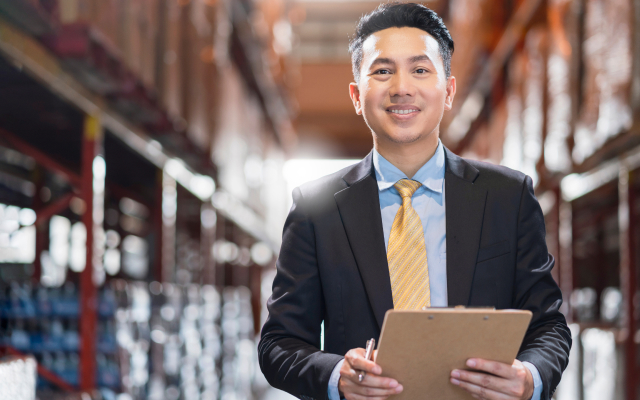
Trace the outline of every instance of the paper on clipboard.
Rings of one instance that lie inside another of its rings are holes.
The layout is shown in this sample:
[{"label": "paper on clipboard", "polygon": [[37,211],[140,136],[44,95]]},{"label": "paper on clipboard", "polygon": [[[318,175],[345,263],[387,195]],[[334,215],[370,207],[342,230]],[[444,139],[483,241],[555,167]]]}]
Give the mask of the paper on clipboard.
[{"label": "paper on clipboard", "polygon": [[466,360],[473,357],[487,359],[512,364],[520,347],[532,316],[531,311],[521,310],[464,309],[442,309],[432,308],[424,311],[404,311],[388,310],[385,316],[375,361],[382,369],[382,375],[396,379],[403,385],[403,393],[389,397],[395,400],[437,399],[446,400],[474,399],[469,393],[450,383],[450,372],[454,369],[471,369],[465,366]]}]

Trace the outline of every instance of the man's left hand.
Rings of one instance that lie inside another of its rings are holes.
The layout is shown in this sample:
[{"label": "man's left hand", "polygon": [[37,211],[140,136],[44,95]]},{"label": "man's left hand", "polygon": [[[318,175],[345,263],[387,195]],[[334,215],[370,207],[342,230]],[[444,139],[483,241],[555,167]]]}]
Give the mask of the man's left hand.
[{"label": "man's left hand", "polygon": [[528,400],[532,397],[534,390],[533,378],[529,369],[518,360],[515,360],[512,365],[480,359],[468,359],[467,366],[477,371],[455,370],[451,372],[451,383],[460,387],[471,393],[474,398],[486,400],[509,400],[513,399]]}]

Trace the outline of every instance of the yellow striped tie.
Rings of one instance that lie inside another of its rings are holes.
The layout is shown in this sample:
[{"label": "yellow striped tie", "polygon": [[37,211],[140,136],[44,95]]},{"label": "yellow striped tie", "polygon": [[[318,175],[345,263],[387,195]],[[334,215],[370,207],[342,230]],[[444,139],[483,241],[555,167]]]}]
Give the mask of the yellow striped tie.
[{"label": "yellow striped tie", "polygon": [[388,261],[394,306],[395,310],[411,310],[420,309],[425,306],[430,307],[430,290],[428,270],[423,228],[421,221],[411,203],[411,199],[416,190],[421,186],[419,182],[407,179],[401,179],[394,186],[402,198],[402,204],[395,217],[390,234],[387,252]]}]

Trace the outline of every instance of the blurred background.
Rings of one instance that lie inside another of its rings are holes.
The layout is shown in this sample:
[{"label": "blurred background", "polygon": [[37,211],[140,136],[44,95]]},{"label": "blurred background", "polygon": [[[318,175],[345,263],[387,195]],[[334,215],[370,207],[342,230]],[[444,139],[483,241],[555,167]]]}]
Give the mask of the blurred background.
[{"label": "blurred background", "polygon": [[[0,358],[0,399],[210,400],[291,399],[267,384],[257,366],[256,339],[266,315],[265,304],[271,290],[283,223],[291,203],[291,190],[299,184],[356,162],[369,152],[373,143],[366,124],[353,110],[347,91],[352,78],[347,45],[358,18],[378,5],[378,1],[302,0],[0,0]],[[557,260],[553,273],[566,299],[563,308],[574,336],[571,361],[555,397],[560,400],[639,399],[640,351],[638,269],[640,221],[640,0],[434,0],[422,2],[442,15],[457,45],[451,68],[459,83],[453,110],[445,114],[440,138],[454,153],[519,169],[533,177],[546,222],[548,248]]]}]

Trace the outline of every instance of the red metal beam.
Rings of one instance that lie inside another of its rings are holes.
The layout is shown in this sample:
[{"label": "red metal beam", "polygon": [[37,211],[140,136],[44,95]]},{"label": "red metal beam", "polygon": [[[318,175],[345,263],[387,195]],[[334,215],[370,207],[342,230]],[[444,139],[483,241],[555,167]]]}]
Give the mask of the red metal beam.
[{"label": "red metal beam", "polygon": [[79,176],[68,168],[63,166],[43,152],[37,149],[24,141],[14,134],[4,129],[0,128],[0,137],[1,137],[17,150],[35,159],[36,162],[46,168],[53,171],[62,176],[74,187],[81,187],[81,180]]},{"label": "red metal beam", "polygon": [[74,196],[74,193],[68,193],[51,203],[36,211],[36,224],[42,224],[50,219],[54,215],[59,213],[68,208],[70,203]]},{"label": "red metal beam", "polygon": [[[75,392],[76,388],[70,384],[65,381],[53,372],[37,363],[37,373],[41,376],[61,389],[68,392]],[[27,355],[9,346],[5,346],[4,348],[0,347],[0,353],[4,353],[21,357],[26,357]]]},{"label": "red metal beam", "polygon": [[97,289],[93,280],[94,227],[93,212],[94,195],[93,184],[93,163],[98,151],[98,146],[101,142],[101,132],[99,122],[96,118],[86,115],[82,140],[82,175],[81,196],[86,205],[82,220],[86,228],[86,262],[84,270],[80,273],[80,362],[79,379],[81,391],[90,391],[95,388],[96,368],[97,304]]}]

